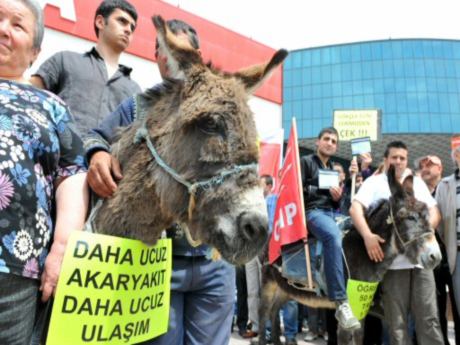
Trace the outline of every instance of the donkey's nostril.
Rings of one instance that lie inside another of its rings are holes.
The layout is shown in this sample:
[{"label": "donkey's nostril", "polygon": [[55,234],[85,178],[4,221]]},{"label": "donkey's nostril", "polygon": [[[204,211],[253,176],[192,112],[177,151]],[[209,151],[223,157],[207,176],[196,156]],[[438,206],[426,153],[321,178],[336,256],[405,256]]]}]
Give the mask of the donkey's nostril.
[{"label": "donkey's nostril", "polygon": [[266,217],[262,215],[258,214],[253,214],[244,212],[238,216],[238,228],[241,233],[245,239],[249,240],[253,240],[259,237],[265,238],[267,236],[267,232],[268,222]]}]

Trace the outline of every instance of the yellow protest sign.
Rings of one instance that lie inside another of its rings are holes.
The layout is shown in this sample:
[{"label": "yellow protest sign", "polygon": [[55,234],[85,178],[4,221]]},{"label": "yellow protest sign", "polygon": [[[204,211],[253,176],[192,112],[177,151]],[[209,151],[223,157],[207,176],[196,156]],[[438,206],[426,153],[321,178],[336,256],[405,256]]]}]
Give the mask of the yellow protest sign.
[{"label": "yellow protest sign", "polygon": [[348,141],[355,138],[366,137],[370,137],[371,141],[376,141],[378,137],[378,110],[334,110],[334,126],[337,130],[339,134],[339,141]]},{"label": "yellow protest sign", "polygon": [[68,243],[58,284],[50,324],[47,345],[115,344],[132,344],[148,340],[166,332],[169,318],[171,267],[171,239],[162,239],[154,246],[148,246],[139,241],[79,231],[72,233]]},{"label": "yellow protest sign", "polygon": [[378,286],[379,282],[367,282],[350,279],[348,279],[347,284],[347,294],[348,298],[352,311],[354,315],[358,320],[362,320],[367,314],[372,304],[373,298]]}]

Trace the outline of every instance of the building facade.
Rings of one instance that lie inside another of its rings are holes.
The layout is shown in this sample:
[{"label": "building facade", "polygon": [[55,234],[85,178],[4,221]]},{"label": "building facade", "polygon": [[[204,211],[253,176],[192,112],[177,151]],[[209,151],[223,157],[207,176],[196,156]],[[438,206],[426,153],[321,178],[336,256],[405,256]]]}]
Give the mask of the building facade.
[{"label": "building facade", "polygon": [[[460,40],[412,39],[393,40],[363,42],[298,50],[291,53],[284,65],[283,76],[283,128],[289,128],[292,116],[296,116],[301,145],[311,149],[314,144],[314,139],[321,128],[333,125],[333,110],[348,110],[375,109],[380,111],[380,133],[379,140],[373,144],[373,153],[376,159],[382,159],[383,148],[390,140],[403,139],[409,146],[411,160],[423,155],[435,153],[442,157],[448,171],[453,168],[449,154],[451,134],[460,132]],[[351,158],[350,145],[344,142],[339,149],[339,156]]]}]

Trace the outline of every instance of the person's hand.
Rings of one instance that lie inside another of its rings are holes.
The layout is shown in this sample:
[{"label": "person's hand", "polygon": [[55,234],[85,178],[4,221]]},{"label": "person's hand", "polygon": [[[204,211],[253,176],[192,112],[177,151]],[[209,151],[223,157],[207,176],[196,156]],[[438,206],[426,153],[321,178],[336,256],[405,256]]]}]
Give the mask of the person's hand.
[{"label": "person's hand", "polygon": [[342,188],[340,187],[331,187],[329,190],[333,200],[336,202],[337,202],[341,199],[342,193]]},{"label": "person's hand", "polygon": [[368,169],[372,163],[372,157],[371,153],[364,153],[360,155],[361,163],[361,169],[364,170]]},{"label": "person's hand", "polygon": [[358,173],[359,172],[359,168],[357,162],[357,161],[355,158],[351,160],[349,170],[350,175],[354,175]]},{"label": "person's hand", "polygon": [[383,261],[384,255],[380,245],[382,243],[386,243],[384,242],[386,241],[376,234],[372,233],[369,234],[369,235],[364,238],[364,240],[368,255],[371,260],[375,262],[379,262]]},{"label": "person's hand", "polygon": [[65,246],[54,243],[53,244],[50,251],[45,261],[44,270],[41,277],[41,284],[39,289],[42,293],[42,301],[45,302],[53,295],[54,296],[60,272],[65,250]]},{"label": "person's hand", "polygon": [[122,179],[121,167],[118,160],[109,153],[105,151],[98,151],[92,155],[88,171],[87,180],[89,185],[94,192],[98,195],[105,198],[111,196],[117,188],[116,180]]}]

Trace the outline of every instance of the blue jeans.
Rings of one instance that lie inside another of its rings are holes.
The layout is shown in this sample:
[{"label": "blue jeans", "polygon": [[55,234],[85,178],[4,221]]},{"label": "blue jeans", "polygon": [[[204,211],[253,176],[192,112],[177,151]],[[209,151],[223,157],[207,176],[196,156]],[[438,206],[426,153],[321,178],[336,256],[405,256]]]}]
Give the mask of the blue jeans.
[{"label": "blue jeans", "polygon": [[287,340],[295,339],[297,334],[298,328],[298,305],[296,301],[291,300],[284,304],[282,308],[283,321],[284,325],[284,335]]},{"label": "blue jeans", "polygon": [[342,245],[342,234],[335,222],[334,213],[332,210],[315,209],[307,212],[306,216],[307,220],[307,229],[316,236],[315,237],[323,243],[324,261],[324,265],[329,299],[333,301],[341,301],[347,299],[345,286],[345,282],[343,268]]},{"label": "blue jeans", "polygon": [[12,274],[0,273],[0,344],[17,345],[24,345],[30,343],[33,329],[39,293],[38,289],[39,285],[39,280],[26,278]]},{"label": "blue jeans", "polygon": [[225,345],[229,343],[235,298],[235,267],[222,260],[212,261],[202,257],[194,257],[174,256],[171,286],[170,320],[167,333],[159,337],[143,343],[147,345]]}]

